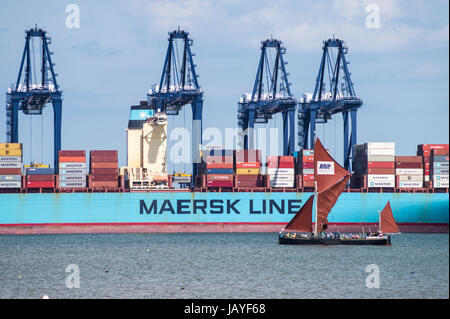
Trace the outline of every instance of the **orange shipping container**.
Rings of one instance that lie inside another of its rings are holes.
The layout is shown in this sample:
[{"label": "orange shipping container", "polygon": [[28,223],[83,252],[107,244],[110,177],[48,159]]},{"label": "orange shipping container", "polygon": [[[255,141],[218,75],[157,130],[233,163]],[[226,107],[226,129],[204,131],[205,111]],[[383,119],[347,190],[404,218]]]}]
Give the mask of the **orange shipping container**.
[{"label": "orange shipping container", "polygon": [[59,157],[59,162],[84,162],[82,163],[86,162],[86,158],[84,157]]},{"label": "orange shipping container", "polygon": [[118,163],[116,162],[92,162],[90,166],[92,167],[90,168],[118,168]]}]

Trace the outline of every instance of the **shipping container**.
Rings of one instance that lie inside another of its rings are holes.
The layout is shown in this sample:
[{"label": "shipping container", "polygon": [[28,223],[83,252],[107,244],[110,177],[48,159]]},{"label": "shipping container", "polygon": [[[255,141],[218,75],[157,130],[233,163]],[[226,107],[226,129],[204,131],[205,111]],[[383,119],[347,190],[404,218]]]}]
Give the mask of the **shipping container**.
[{"label": "shipping container", "polygon": [[422,163],[422,157],[420,156],[397,156],[396,155],[395,160],[398,164],[399,162],[404,163],[408,163],[412,162],[417,163]]},{"label": "shipping container", "polygon": [[233,181],[229,181],[213,180],[208,180],[207,182],[207,186],[210,187],[234,187],[234,185]]},{"label": "shipping container", "polygon": [[449,156],[432,156],[431,158],[432,162],[449,162]]},{"label": "shipping container", "polygon": [[118,163],[116,162],[112,163],[106,162],[92,162],[90,163],[91,171],[94,168],[113,168],[118,169]]},{"label": "shipping container", "polygon": [[395,168],[395,162],[377,162],[369,161],[371,162],[367,162],[367,168]]},{"label": "shipping container", "polygon": [[0,175],[21,175],[22,173],[22,169],[20,168],[0,168]]},{"label": "shipping container", "polygon": [[207,175],[207,181],[233,181],[234,175],[230,174],[211,174]]},{"label": "shipping container", "polygon": [[422,169],[396,169],[395,172],[396,175],[424,175],[424,170]]},{"label": "shipping container", "polygon": [[90,175],[91,180],[95,182],[106,181],[113,181],[117,182],[118,180],[118,175]]},{"label": "shipping container", "polygon": [[368,181],[367,184],[368,187],[371,188],[385,187],[386,188],[394,188],[395,186],[395,181]]},{"label": "shipping container", "polygon": [[27,184],[27,188],[54,188],[54,181],[27,181],[26,186]]},{"label": "shipping container", "polygon": [[21,168],[22,166],[22,162],[2,162],[4,161],[0,162],[0,168]]},{"label": "shipping container", "polygon": [[214,163],[209,163],[207,164],[207,168],[214,169],[233,169],[234,165],[233,162],[228,163],[216,162],[212,162]]},{"label": "shipping container", "polygon": [[84,157],[59,157],[58,161],[61,163],[72,162],[84,163],[86,162],[86,158]]},{"label": "shipping container", "polygon": [[379,148],[375,148],[373,149],[367,149],[366,151],[366,155],[371,156],[395,156],[395,149],[387,149]]},{"label": "shipping container", "polygon": [[261,163],[259,162],[242,162],[238,163],[237,161],[236,166],[237,169],[240,168],[246,169],[251,168],[259,168],[261,167]]},{"label": "shipping container", "polygon": [[374,181],[385,181],[394,182],[395,180],[395,175],[367,175],[367,179],[369,182]]},{"label": "shipping container", "polygon": [[303,169],[302,173],[305,175],[314,175],[314,169]]},{"label": "shipping container", "polygon": [[395,149],[395,143],[393,142],[370,142],[363,144],[365,149]]},{"label": "shipping container", "polygon": [[294,186],[294,181],[274,181],[270,180],[270,187],[279,188],[293,188]]},{"label": "shipping container", "polygon": [[91,162],[116,162],[118,161],[118,157],[117,155],[111,156],[99,156],[95,155],[97,156],[91,156],[90,159]]},{"label": "shipping container", "polygon": [[3,162],[22,162],[22,157],[20,156],[0,156],[0,161]]},{"label": "shipping container", "polygon": [[400,181],[398,185],[399,188],[422,188],[423,186],[423,181]]},{"label": "shipping container", "polygon": [[34,168],[27,168],[26,171],[26,175],[53,175],[55,174],[55,170],[52,168],[32,167]]},{"label": "shipping container", "polygon": [[397,162],[396,164],[396,168],[399,169],[422,169],[423,165],[422,166],[422,162]]},{"label": "shipping container", "polygon": [[423,182],[423,175],[398,175],[399,181],[404,182],[410,181],[413,182]]},{"label": "shipping container", "polygon": [[258,168],[237,168],[236,170],[236,174],[239,175],[258,175],[260,173],[260,169]]},{"label": "shipping container", "polygon": [[303,181],[313,181],[315,180],[315,176],[313,175],[303,175]]},{"label": "shipping container", "polygon": [[233,156],[207,156],[206,160],[207,164],[214,163],[233,163]]},{"label": "shipping container", "polygon": [[303,162],[303,166],[302,164],[303,169],[314,169],[314,162]]},{"label": "shipping container", "polygon": [[294,169],[294,163],[292,162],[278,162],[280,163],[272,162],[268,162],[267,165],[268,168],[290,168]]},{"label": "shipping container", "polygon": [[234,174],[234,170],[230,168],[208,168],[207,170],[207,174]]},{"label": "shipping container", "polygon": [[20,181],[22,180],[22,176],[20,175],[0,175],[0,181]]},{"label": "shipping container", "polygon": [[92,168],[91,170],[91,174],[94,175],[118,175],[119,171],[118,168]]},{"label": "shipping container", "polygon": [[71,162],[61,163],[60,161],[59,165],[59,169],[86,169],[86,163],[80,162]]},{"label": "shipping container", "polygon": [[303,185],[302,183],[303,187],[306,187],[311,188],[315,187],[315,182],[311,180],[307,181],[303,180]]},{"label": "shipping container", "polygon": [[268,176],[270,180],[277,181],[293,181],[295,180],[295,176],[293,175],[286,175],[282,174],[284,175],[270,175]]},{"label": "shipping container", "polygon": [[95,188],[114,188],[118,187],[118,182],[116,181],[92,181],[92,184],[91,182],[90,187]]},{"label": "shipping container", "polygon": [[21,188],[22,186],[21,181],[1,181],[0,179],[0,188]]},{"label": "shipping container", "polygon": [[87,170],[85,169],[60,169],[59,172],[60,175],[87,175]]},{"label": "shipping container", "polygon": [[262,186],[262,175],[237,175],[235,178],[235,183],[236,187],[258,187]]},{"label": "shipping container", "polygon": [[27,182],[30,181],[54,181],[54,175],[27,175]]},{"label": "shipping container", "polygon": [[116,150],[91,150],[90,153],[90,157],[95,156],[113,156],[117,157],[118,155],[118,151]]},{"label": "shipping container", "polygon": [[22,156],[22,150],[18,149],[0,149],[0,156]]},{"label": "shipping container", "polygon": [[59,182],[58,186],[61,188],[86,188],[86,181],[82,182],[83,181],[72,181],[68,182]]},{"label": "shipping container", "polygon": [[61,157],[81,157],[86,158],[86,151],[82,150],[61,150],[58,152],[58,156]]},{"label": "shipping container", "polygon": [[449,168],[449,162],[433,162],[433,168]]},{"label": "shipping container", "polygon": [[437,169],[433,169],[433,175],[448,175],[449,173],[449,168],[445,168],[441,169],[439,168],[435,168]]},{"label": "shipping container", "polygon": [[261,151],[259,150],[236,150],[235,154],[236,162],[237,163],[257,162],[261,162]]},{"label": "shipping container", "polygon": [[382,175],[395,175],[395,169],[387,168],[368,168],[367,170],[367,174]]},{"label": "shipping container", "polygon": [[0,143],[0,150],[7,150],[5,149],[14,150],[22,150],[22,143]]},{"label": "shipping container", "polygon": [[395,162],[395,155],[367,155],[364,159],[368,162]]},{"label": "shipping container", "polygon": [[448,156],[449,154],[449,149],[435,149],[431,150],[431,156]]},{"label": "shipping container", "polygon": [[59,181],[85,181],[87,176],[85,175],[58,175]]},{"label": "shipping container", "polygon": [[295,174],[295,170],[292,168],[268,168],[267,170],[267,174],[272,175],[278,175],[283,174],[290,175],[294,176]]}]

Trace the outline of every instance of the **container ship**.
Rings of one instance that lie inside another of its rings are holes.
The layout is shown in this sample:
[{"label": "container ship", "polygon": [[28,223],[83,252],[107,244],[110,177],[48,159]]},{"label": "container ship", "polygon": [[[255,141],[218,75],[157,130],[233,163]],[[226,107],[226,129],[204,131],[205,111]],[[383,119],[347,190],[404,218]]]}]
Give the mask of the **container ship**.
[{"label": "container ship", "polygon": [[[315,180],[314,154],[312,140],[316,123],[326,123],[334,114],[342,113],[344,118],[344,149],[346,170],[351,164],[353,176],[328,217],[328,226],[330,231],[351,232],[377,230],[379,212],[389,200],[400,232],[432,232],[449,233],[449,144],[419,144],[415,155],[397,156],[394,143],[369,142],[356,144],[356,113],[363,101],[355,95],[345,59],[346,49],[341,40],[332,38],[323,43],[323,62],[332,55],[341,58],[342,71],[340,76],[327,77],[334,80],[344,77],[345,82],[326,85],[333,92],[326,92],[322,88],[326,63],[322,62],[317,83],[322,95],[305,96],[299,106],[291,93],[283,57],[285,50],[280,40],[270,39],[262,42],[260,62],[253,93],[242,97],[238,105],[238,127],[248,132],[238,150],[201,145],[203,94],[198,83],[190,47],[192,43],[188,33],[178,29],[169,34],[169,45],[160,84],[153,87],[148,93],[147,100],[131,106],[126,133],[127,145],[127,166],[119,167],[117,150],[69,150],[61,148],[62,93],[59,88],[48,46],[50,42],[45,31],[36,27],[26,31],[26,43],[17,83],[7,91],[7,142],[0,144],[0,234],[107,233],[197,232],[279,232],[294,216],[313,192]],[[18,119],[19,110],[26,115],[41,114],[47,103],[53,103],[54,121],[54,166],[35,163],[23,165],[24,146],[19,142]],[[182,108],[190,104],[192,108],[192,173],[167,173],[167,133],[168,116],[177,116]],[[262,151],[254,148],[252,130],[255,123],[266,124],[276,114],[283,115],[283,155],[262,157]],[[30,41],[33,37],[41,40],[42,82],[36,84],[31,75]],[[266,93],[263,86],[268,50],[276,50],[274,68],[269,79],[271,91]],[[294,150],[294,127],[296,110],[298,117],[299,150]],[[174,56],[183,58],[173,69]],[[339,54],[330,55],[328,50],[339,49]],[[351,135],[347,126],[350,116],[352,121]],[[180,54],[174,54],[174,48],[184,48]],[[174,41],[184,41],[183,45],[175,46]]]}]

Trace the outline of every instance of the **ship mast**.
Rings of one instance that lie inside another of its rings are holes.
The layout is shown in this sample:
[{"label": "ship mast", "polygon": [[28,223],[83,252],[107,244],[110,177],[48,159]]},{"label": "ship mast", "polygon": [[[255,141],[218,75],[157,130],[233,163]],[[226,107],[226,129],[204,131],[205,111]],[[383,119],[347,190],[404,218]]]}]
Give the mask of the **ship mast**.
[{"label": "ship mast", "polygon": [[[318,199],[317,192],[317,182],[316,173],[314,179],[315,180],[314,183],[315,187],[314,188],[314,193],[315,211],[314,209],[315,220],[314,237],[318,237],[317,231],[318,229],[318,224],[317,226],[318,218],[317,214],[318,212],[318,204],[317,197]],[[315,160],[314,163],[315,168],[314,166],[315,174],[317,170],[317,164]],[[316,141],[316,130],[314,130],[314,144]],[[316,155],[317,154],[314,154],[314,159]]]}]

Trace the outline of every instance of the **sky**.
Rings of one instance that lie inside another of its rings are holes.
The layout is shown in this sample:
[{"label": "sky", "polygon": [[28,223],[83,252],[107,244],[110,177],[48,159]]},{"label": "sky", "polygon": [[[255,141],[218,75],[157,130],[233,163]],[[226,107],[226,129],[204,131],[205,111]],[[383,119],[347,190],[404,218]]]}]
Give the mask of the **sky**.
[{"label": "sky", "polygon": [[[344,40],[349,49],[347,56],[356,93],[365,101],[358,113],[358,142],[395,142],[397,155],[415,155],[418,143],[449,143],[449,3],[445,0],[360,0],[284,1],[190,0],[78,1],[3,1],[0,13],[0,89],[4,92],[16,80],[25,41],[23,32],[36,24],[47,31],[52,40],[50,47],[63,97],[62,149],[118,149],[120,166],[126,165],[126,130],[130,106],[146,99],[147,92],[160,78],[167,46],[168,32],[179,27],[191,33],[200,86],[204,92],[204,128],[217,128],[222,131],[237,126],[237,103],[242,94],[250,92],[253,87],[262,40],[272,37],[281,40],[287,49],[285,56],[292,93],[296,98],[313,91],[322,53],[322,42],[334,36]],[[19,140],[24,144],[24,161],[36,160],[53,163],[53,112],[50,104],[41,117],[20,116]],[[318,126],[318,136],[342,164],[342,116],[338,115],[327,124]],[[66,6],[76,4],[80,10],[79,28],[68,28]],[[191,115],[189,106],[183,116],[169,117],[169,130],[186,125]],[[366,23],[374,4],[379,14],[379,28],[369,28]],[[267,127],[282,128],[281,116],[276,116]],[[0,140],[5,141],[5,124],[0,124]],[[0,121],[5,122],[5,108],[0,107]],[[6,94],[0,94],[0,105],[5,105]],[[187,167],[172,167],[181,170]]]}]

